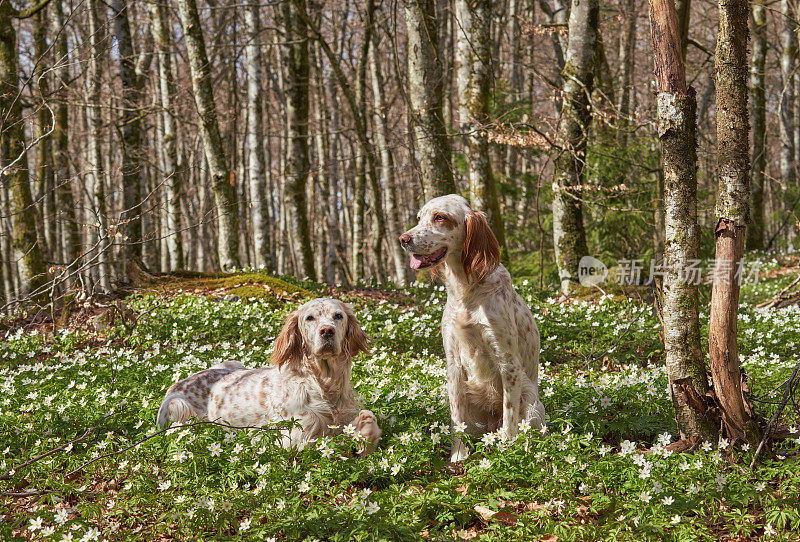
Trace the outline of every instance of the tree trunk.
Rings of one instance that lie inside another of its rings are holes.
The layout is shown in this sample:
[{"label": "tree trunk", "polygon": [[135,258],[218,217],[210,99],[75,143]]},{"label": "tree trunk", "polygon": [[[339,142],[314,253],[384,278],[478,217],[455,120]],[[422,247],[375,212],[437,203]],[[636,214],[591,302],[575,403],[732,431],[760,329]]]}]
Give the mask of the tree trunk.
[{"label": "tree trunk", "polygon": [[620,66],[619,89],[618,101],[616,105],[619,118],[617,125],[618,126],[617,139],[623,147],[626,146],[629,133],[628,128],[630,117],[631,94],[635,61],[636,35],[636,29],[638,12],[637,7],[637,0],[621,0],[621,8],[623,12],[622,29],[619,44],[619,58],[618,62]]},{"label": "tree trunk", "polygon": [[691,6],[691,0],[676,0],[676,7],[680,39],[681,56],[685,63],[689,37],[689,29]]},{"label": "tree trunk", "polygon": [[247,73],[247,141],[249,160],[248,171],[251,205],[254,247],[255,267],[271,270],[273,266],[270,250],[269,233],[268,206],[266,200],[266,168],[263,143],[262,78],[262,71],[261,67],[264,62],[260,44],[262,38],[258,2],[245,6],[245,25],[247,37],[246,51]]},{"label": "tree trunk", "polygon": [[656,78],[658,86],[658,133],[661,144],[664,185],[666,244],[665,242],[663,317],[667,372],[670,384],[670,394],[675,411],[677,423],[682,438],[698,436],[707,441],[715,441],[716,427],[712,420],[704,418],[690,407],[686,390],[689,386],[702,397],[709,389],[706,368],[700,342],[700,329],[698,311],[698,285],[690,270],[699,257],[700,231],[697,221],[697,174],[696,98],[694,88],[687,88],[684,64],[682,58],[678,20],[673,0],[650,0],[650,14]]},{"label": "tree trunk", "polygon": [[2,114],[2,138],[0,138],[0,180],[10,183],[9,213],[13,216],[13,233],[12,244],[22,286],[21,298],[31,296],[34,301],[41,302],[46,299],[45,287],[47,279],[42,250],[36,231],[35,208],[30,189],[25,137],[20,96],[16,32],[12,23],[12,17],[15,11],[9,1],[0,1],[0,110]]},{"label": "tree trunk", "polygon": [[747,230],[747,240],[746,245],[749,250],[764,250],[764,208],[763,195],[767,164],[766,96],[765,70],[767,47],[766,22],[766,12],[763,0],[754,0],[752,6],[753,35],[752,46],[752,55],[750,67],[750,82],[753,152],[752,150],[751,188],[752,224]]},{"label": "tree trunk", "polygon": [[491,41],[492,0],[456,0],[457,45],[456,50],[456,61],[459,109],[459,130],[466,142],[466,157],[469,179],[469,194],[472,208],[485,212],[501,248],[501,253],[506,260],[505,232],[494,179],[492,174],[489,147],[486,131],[491,122],[489,107],[492,74]]},{"label": "tree trunk", "polygon": [[[797,142],[794,141],[794,127],[796,120],[794,116],[794,92],[793,77],[797,53],[797,40],[794,4],[793,0],[781,0],[780,7],[782,24],[780,37],[781,45],[780,65],[782,87],[780,93],[780,120],[779,124],[780,150],[779,156],[781,185],[784,190],[795,185],[795,177],[794,149]],[[789,201],[785,197],[781,211],[788,212]]]},{"label": "tree trunk", "polygon": [[122,158],[121,168],[123,191],[123,210],[119,221],[124,225],[126,261],[132,256],[142,258],[142,223],[141,219],[142,185],[140,174],[143,159],[139,103],[140,88],[137,80],[136,67],[127,8],[125,0],[111,0],[110,7],[113,17],[118,49],[116,57],[120,63],[119,73],[122,85],[122,116],[120,120],[121,128]]},{"label": "tree trunk", "polygon": [[567,294],[578,279],[578,263],[587,252],[582,213],[581,192],[573,187],[584,185],[584,167],[588,133],[591,118],[590,99],[593,86],[596,58],[596,42],[598,23],[598,0],[574,0],[569,19],[569,39],[564,70],[562,76],[564,81],[562,110],[559,128],[559,141],[561,148],[555,161],[553,207],[553,224],[555,252],[562,292]]},{"label": "tree trunk", "polygon": [[439,27],[434,0],[404,0],[407,33],[409,94],[412,113],[417,154],[423,188],[423,196],[426,200],[456,191],[451,164],[451,150],[446,127],[442,113],[444,76],[439,51]]},{"label": "tree trunk", "polygon": [[238,211],[235,197],[234,180],[229,171],[220,133],[213,93],[210,66],[206,52],[205,42],[195,0],[178,0],[178,6],[186,43],[192,80],[193,92],[198,113],[201,121],[200,125],[204,150],[210,171],[217,215],[218,231],[218,252],[220,264],[223,270],[228,271],[240,267],[239,254],[238,219]]},{"label": "tree trunk", "polygon": [[150,0],[151,30],[155,44],[158,61],[158,92],[160,101],[163,130],[160,134],[160,145],[163,151],[164,175],[166,182],[167,249],[169,257],[170,270],[182,269],[185,267],[183,251],[183,240],[181,202],[181,189],[183,185],[185,172],[180,168],[177,147],[177,134],[173,108],[175,88],[172,72],[172,58],[171,53],[172,41],[169,22],[169,14],[164,4]]},{"label": "tree trunk", "polygon": [[401,245],[396,241],[400,233],[397,217],[398,211],[395,199],[395,166],[391,149],[388,143],[388,134],[389,130],[387,119],[388,112],[384,92],[384,83],[377,60],[377,39],[370,53],[370,66],[374,106],[374,119],[376,143],[380,153],[381,171],[383,186],[382,192],[386,197],[386,227],[389,245],[395,272],[394,275],[398,285],[406,285],[406,273],[408,268]]},{"label": "tree trunk", "polygon": [[740,283],[750,199],[747,87],[748,0],[719,0],[719,28],[715,61],[717,97],[716,101],[717,127],[717,164],[720,177],[716,208],[716,256],[709,325],[709,349],[712,376],[726,431],[731,440],[757,444],[760,430],[752,419],[750,406],[742,391],[740,366],[737,344],[737,323]]},{"label": "tree trunk", "polygon": [[80,246],[80,238],[76,216],[69,166],[69,140],[68,136],[69,114],[67,84],[70,79],[70,60],[67,42],[67,34],[64,30],[64,20],[61,0],[52,0],[51,5],[51,32],[54,37],[55,70],[57,85],[57,100],[53,108],[55,119],[52,148],[58,219],[61,227],[61,249],[62,261],[66,265],[77,264]]},{"label": "tree trunk", "polygon": [[[52,134],[48,134],[52,127],[52,118],[50,110],[42,105],[37,108],[36,130],[35,134],[37,141],[37,164],[36,179],[38,203],[43,238],[42,248],[46,258],[53,262],[58,260],[58,244],[56,240],[56,229],[54,197],[54,184],[51,147],[51,140]],[[47,28],[46,8],[34,15],[34,42],[35,56],[34,77],[37,92],[36,101],[50,101],[46,56],[47,48],[46,36]]]},{"label": "tree trunk", "polygon": [[110,242],[107,229],[107,209],[103,171],[102,138],[102,117],[100,108],[102,79],[101,64],[101,50],[104,39],[98,13],[97,0],[89,0],[87,6],[89,13],[90,55],[86,76],[89,83],[89,93],[87,101],[86,115],[89,132],[88,153],[89,172],[87,176],[88,191],[91,199],[91,208],[92,216],[89,223],[96,227],[96,245],[90,254],[97,260],[96,274],[101,289],[108,293],[111,289],[109,258]]},{"label": "tree trunk", "polygon": [[287,100],[286,110],[288,133],[288,142],[286,151],[285,186],[284,204],[290,212],[287,218],[293,255],[297,264],[296,272],[300,275],[316,280],[307,211],[306,188],[309,172],[308,140],[309,106],[309,63],[307,17],[305,0],[290,0],[284,3],[283,12],[287,43],[284,47],[285,89]]}]

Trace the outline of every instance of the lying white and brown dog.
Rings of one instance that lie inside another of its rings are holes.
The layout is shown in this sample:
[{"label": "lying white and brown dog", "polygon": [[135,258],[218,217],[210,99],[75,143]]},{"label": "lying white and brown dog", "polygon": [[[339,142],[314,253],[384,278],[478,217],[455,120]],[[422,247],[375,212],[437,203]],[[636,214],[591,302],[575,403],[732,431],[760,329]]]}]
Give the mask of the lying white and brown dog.
[{"label": "lying white and brown dog", "polygon": [[[447,362],[447,387],[453,425],[464,423],[469,434],[480,434],[501,428],[509,438],[518,434],[519,423],[525,420],[537,429],[545,423],[545,411],[538,394],[538,364],[540,349],[540,336],[534,319],[527,305],[513,288],[508,271],[500,262],[500,247],[483,214],[472,210],[464,197],[454,194],[431,199],[419,212],[417,225],[399,237],[404,249],[411,254],[411,267],[415,269],[432,268],[432,272],[443,278],[448,294],[442,320],[442,333]],[[454,437],[451,458],[454,462],[464,459],[468,452],[461,439]]]},{"label": "lying white and brown dog", "polygon": [[284,432],[282,443],[285,447],[301,447],[310,440],[340,432],[348,424],[367,440],[362,450],[367,453],[377,444],[382,433],[375,415],[367,409],[359,411],[351,381],[352,356],[368,350],[367,337],[350,307],[339,300],[321,298],[306,302],[290,315],[276,341],[270,367],[249,369],[237,362],[225,362],[194,374],[170,386],[160,407],[157,418],[158,426],[165,427],[170,421],[180,423],[195,417],[238,427],[260,427],[270,422],[295,419],[302,428]]}]

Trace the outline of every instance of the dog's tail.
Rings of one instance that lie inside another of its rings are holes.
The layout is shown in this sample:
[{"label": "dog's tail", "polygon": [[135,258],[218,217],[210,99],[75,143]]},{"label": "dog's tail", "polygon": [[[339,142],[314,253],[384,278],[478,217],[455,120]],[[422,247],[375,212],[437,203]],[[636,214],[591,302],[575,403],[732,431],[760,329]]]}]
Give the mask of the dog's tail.
[{"label": "dog's tail", "polygon": [[191,418],[194,412],[190,404],[181,393],[168,393],[162,402],[157,415],[157,423],[159,427],[163,429],[171,422],[182,423]]}]

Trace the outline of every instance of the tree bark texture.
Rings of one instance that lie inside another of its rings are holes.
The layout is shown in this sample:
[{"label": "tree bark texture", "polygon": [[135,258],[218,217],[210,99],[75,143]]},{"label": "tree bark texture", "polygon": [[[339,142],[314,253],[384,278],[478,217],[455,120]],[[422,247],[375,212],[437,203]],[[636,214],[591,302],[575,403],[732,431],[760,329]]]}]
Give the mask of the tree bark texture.
[{"label": "tree bark texture", "polygon": [[255,267],[259,268],[272,269],[272,259],[270,251],[268,209],[266,183],[266,166],[264,152],[264,141],[262,98],[262,67],[264,61],[260,43],[262,39],[258,2],[245,6],[245,29],[247,42],[245,46],[247,70],[247,134],[248,160],[248,178],[252,218]]},{"label": "tree bark texture", "polygon": [[[782,86],[780,96],[780,120],[779,127],[780,147],[779,164],[781,185],[784,190],[794,185],[795,179],[794,148],[796,143],[794,139],[794,127],[796,120],[794,114],[794,91],[793,78],[797,55],[797,30],[793,0],[781,0],[780,4],[781,24],[780,43],[781,47],[780,60],[780,69]],[[784,206],[788,206],[789,202],[784,201]]]},{"label": "tree bark texture", "polygon": [[22,285],[19,297],[24,298],[31,295],[35,301],[42,301],[46,298],[44,287],[47,280],[42,248],[37,238],[35,212],[30,186],[24,127],[20,97],[16,31],[12,23],[13,9],[9,1],[0,1],[0,135],[0,181],[10,184],[9,212],[13,221],[12,247]]},{"label": "tree bark texture", "polygon": [[154,40],[158,62],[158,91],[161,108],[161,116],[163,129],[159,139],[163,152],[164,176],[166,185],[167,247],[171,271],[184,268],[181,194],[185,173],[179,166],[176,123],[173,114],[173,108],[175,89],[172,72],[172,56],[171,52],[172,42],[169,21],[169,14],[164,4],[151,0],[149,7],[151,19],[151,31]]},{"label": "tree bark texture", "polygon": [[229,171],[218,123],[211,78],[210,66],[206,52],[205,42],[195,0],[178,0],[178,6],[186,43],[191,74],[194,98],[200,120],[200,125],[204,151],[210,172],[215,200],[218,226],[218,252],[220,264],[223,270],[228,271],[240,267],[239,255],[238,212],[234,187],[234,180]]},{"label": "tree bark texture", "polygon": [[717,100],[717,160],[719,179],[716,209],[717,224],[715,229],[716,247],[715,273],[712,289],[709,332],[709,350],[714,388],[722,413],[723,421],[729,438],[757,444],[759,430],[752,418],[751,409],[742,392],[740,363],[737,345],[737,320],[740,288],[738,272],[743,258],[750,203],[749,124],[747,108],[748,93],[747,84],[748,69],[747,58],[749,9],[747,0],[719,0],[719,28],[715,60]]},{"label": "tree bark texture", "polygon": [[285,2],[283,10],[287,44],[283,48],[284,53],[286,109],[288,135],[285,172],[285,204],[290,212],[287,218],[298,274],[312,279],[316,279],[307,209],[306,186],[309,174],[308,135],[309,111],[309,67],[307,14],[304,0],[293,0]]},{"label": "tree bark texture", "polygon": [[657,107],[664,183],[665,231],[663,320],[667,375],[678,427],[683,438],[698,436],[707,441],[715,441],[716,427],[714,422],[691,408],[685,388],[690,385],[698,395],[703,396],[709,389],[707,370],[701,349],[697,282],[690,269],[699,259],[700,231],[697,219],[697,164],[696,99],[694,89],[687,87],[681,49],[679,22],[673,0],[650,0],[651,30],[658,86]]},{"label": "tree bark texture", "polygon": [[591,120],[590,98],[593,87],[595,69],[598,20],[598,0],[574,0],[569,19],[569,38],[564,69],[561,75],[564,81],[562,110],[558,138],[561,149],[555,161],[553,205],[553,224],[555,252],[562,292],[566,294],[578,280],[578,263],[587,252],[580,194],[574,187],[584,185],[584,168],[589,127]]},{"label": "tree bark texture", "polygon": [[87,176],[88,193],[91,200],[90,208],[93,215],[89,220],[90,226],[94,231],[96,236],[91,236],[96,246],[87,254],[97,261],[96,269],[91,274],[97,277],[101,290],[108,293],[111,289],[111,282],[109,261],[110,243],[107,227],[107,211],[103,170],[102,139],[102,119],[100,105],[102,79],[101,50],[105,38],[98,14],[97,0],[89,0],[87,6],[89,17],[89,26],[90,56],[87,69],[87,79],[89,83],[89,92],[86,110],[86,116],[89,133],[89,140],[87,152],[89,172]]},{"label": "tree bark texture", "polygon": [[80,238],[76,216],[69,165],[69,106],[66,86],[70,79],[70,58],[67,41],[67,32],[63,32],[64,20],[61,0],[53,0],[50,5],[51,25],[51,32],[54,37],[55,69],[55,82],[57,100],[53,108],[55,119],[52,146],[54,178],[57,206],[57,217],[61,231],[61,249],[62,262],[67,265],[76,264],[80,251]]},{"label": "tree bark texture", "polygon": [[489,107],[492,77],[491,36],[492,0],[456,0],[456,26],[457,30],[456,61],[459,110],[459,130],[466,143],[466,154],[469,183],[470,207],[486,213],[493,231],[501,248],[501,253],[505,255],[505,235],[496,186],[492,173],[488,140],[486,130],[491,121]]},{"label": "tree bark texture", "polygon": [[752,45],[752,54],[750,66],[750,82],[752,133],[751,203],[752,211],[752,222],[747,231],[747,249],[752,250],[764,250],[764,205],[763,196],[767,165],[766,96],[765,67],[766,63],[767,43],[766,12],[764,0],[754,0],[752,4],[752,32],[753,36]]},{"label": "tree bark texture", "polygon": [[444,76],[439,48],[439,23],[437,19],[435,0],[404,0],[408,46],[407,57],[408,65],[409,93],[417,154],[423,189],[423,196],[426,200],[456,191],[451,164],[451,149],[442,113]]},{"label": "tree bark texture", "polygon": [[139,103],[140,89],[137,79],[136,66],[126,0],[111,0],[110,7],[113,17],[118,50],[117,58],[120,64],[119,73],[122,85],[122,116],[120,120],[121,128],[122,158],[121,168],[123,191],[123,209],[120,218],[125,234],[125,252],[127,257],[134,256],[141,259],[142,251],[142,223],[141,219],[142,183],[140,174],[143,157]]}]

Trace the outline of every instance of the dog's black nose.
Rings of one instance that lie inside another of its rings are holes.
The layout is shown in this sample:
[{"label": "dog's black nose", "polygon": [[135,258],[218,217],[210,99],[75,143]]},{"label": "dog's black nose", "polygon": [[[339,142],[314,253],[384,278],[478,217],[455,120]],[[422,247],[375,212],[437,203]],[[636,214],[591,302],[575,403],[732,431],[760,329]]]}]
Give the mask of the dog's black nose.
[{"label": "dog's black nose", "polygon": [[329,338],[333,336],[335,332],[335,328],[332,326],[323,326],[319,328],[319,333],[322,337],[327,338]]},{"label": "dog's black nose", "polygon": [[408,233],[404,233],[399,236],[399,241],[403,244],[408,244],[411,240],[411,235]]}]

